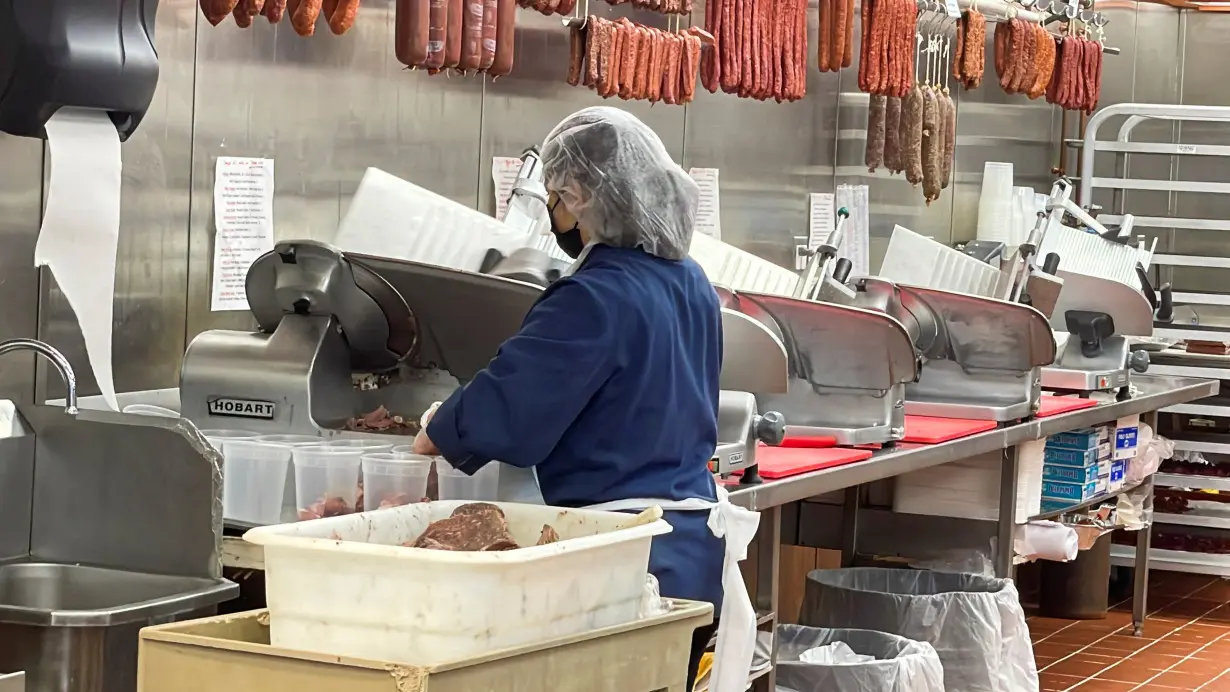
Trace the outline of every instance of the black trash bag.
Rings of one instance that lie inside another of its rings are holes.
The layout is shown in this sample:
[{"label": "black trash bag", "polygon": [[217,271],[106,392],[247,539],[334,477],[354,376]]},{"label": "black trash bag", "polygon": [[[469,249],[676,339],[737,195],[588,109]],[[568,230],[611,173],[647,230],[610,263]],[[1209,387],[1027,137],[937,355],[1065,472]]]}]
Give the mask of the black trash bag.
[{"label": "black trash bag", "polygon": [[869,629],[932,644],[943,664],[945,689],[951,692],[1037,692],[1039,683],[1027,626],[1015,587],[1011,581],[978,575],[877,568],[857,568],[813,571],[808,575],[799,623],[815,627]]},{"label": "black trash bag", "polygon": [[[777,688],[792,692],[944,692],[943,667],[932,645],[881,632],[850,629],[826,629],[782,624],[777,630]],[[801,662],[800,658],[806,651],[841,641],[857,654],[874,656],[876,660],[860,663],[826,665]]]}]

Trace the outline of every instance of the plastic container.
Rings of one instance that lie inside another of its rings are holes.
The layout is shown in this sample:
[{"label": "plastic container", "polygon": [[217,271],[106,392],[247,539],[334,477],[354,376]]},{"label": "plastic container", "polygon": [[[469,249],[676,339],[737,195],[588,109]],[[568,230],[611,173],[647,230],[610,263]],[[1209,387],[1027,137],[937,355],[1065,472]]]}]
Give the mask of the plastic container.
[{"label": "plastic container", "polygon": [[[630,518],[627,514],[500,502],[515,540],[528,548],[503,552],[449,552],[400,547],[418,537],[430,522],[449,516],[463,501],[420,503],[355,515],[249,530],[244,540],[263,547],[271,644],[275,647],[419,665],[436,665],[498,650],[635,621],[645,592],[651,539],[672,530],[664,520],[624,529]],[[563,540],[549,545],[534,546],[545,523],[553,527]]]},{"label": "plastic container", "polygon": [[147,404],[131,404],[124,407],[122,412],[126,414],[155,416],[159,417],[176,418],[181,417],[178,412],[171,409],[159,406]]},{"label": "plastic container", "polygon": [[438,480],[439,500],[491,501],[498,497],[499,473],[499,464],[494,462],[486,464],[474,477],[456,469],[441,457],[435,457]]},{"label": "plastic container", "polygon": [[252,432],[218,429],[207,429],[205,430],[200,430],[201,435],[216,449],[220,452],[224,454],[223,444],[228,440],[251,439],[255,439],[261,435]]},{"label": "plastic container", "polygon": [[322,441],[321,445],[325,447],[342,449],[361,450],[367,452],[377,452],[390,451],[393,447],[393,443],[367,438],[339,438]]},{"label": "plastic container", "polygon": [[306,520],[354,513],[360,491],[362,455],[370,452],[361,447],[312,445],[292,448],[292,452],[295,474],[295,487],[297,514],[299,520]]},{"label": "plastic container", "polygon": [[394,452],[364,454],[362,458],[362,469],[364,496],[363,509],[377,509],[399,506],[422,501],[426,496],[428,480],[433,462],[432,457]]},{"label": "plastic container", "polygon": [[225,518],[230,521],[259,525],[276,524],[295,519],[295,508],[289,500],[294,498],[293,476],[289,473],[293,447],[320,444],[320,438],[306,435],[263,435],[248,439],[232,439],[223,441],[223,453],[226,460],[223,497]]}]

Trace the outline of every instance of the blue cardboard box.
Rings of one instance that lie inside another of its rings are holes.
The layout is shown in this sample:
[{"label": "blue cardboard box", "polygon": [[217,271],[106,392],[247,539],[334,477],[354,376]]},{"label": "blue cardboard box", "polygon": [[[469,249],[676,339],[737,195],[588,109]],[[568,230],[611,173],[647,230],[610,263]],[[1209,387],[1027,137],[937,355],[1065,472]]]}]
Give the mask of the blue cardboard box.
[{"label": "blue cardboard box", "polygon": [[1099,454],[1096,444],[1094,447],[1084,450],[1080,450],[1046,447],[1044,453],[1044,462],[1047,464],[1082,467],[1092,466],[1096,468],[1099,460]]},{"label": "blue cardboard box", "polygon": [[1042,513],[1049,513],[1057,511],[1061,511],[1078,504],[1067,500],[1061,500],[1041,499],[1040,509]]},{"label": "blue cardboard box", "polygon": [[1049,437],[1046,444],[1046,448],[1084,450],[1096,448],[1100,442],[1098,429],[1087,428],[1080,430],[1056,434]]},{"label": "blue cardboard box", "polygon": [[1086,466],[1082,467],[1061,465],[1046,463],[1043,469],[1043,479],[1071,483],[1088,483],[1094,481],[1099,477],[1100,469],[1099,465]]},{"label": "blue cardboard box", "polygon": [[1062,500],[1075,505],[1100,495],[1096,478],[1094,481],[1085,483],[1072,483],[1044,480],[1042,486],[1042,495],[1043,499]]}]

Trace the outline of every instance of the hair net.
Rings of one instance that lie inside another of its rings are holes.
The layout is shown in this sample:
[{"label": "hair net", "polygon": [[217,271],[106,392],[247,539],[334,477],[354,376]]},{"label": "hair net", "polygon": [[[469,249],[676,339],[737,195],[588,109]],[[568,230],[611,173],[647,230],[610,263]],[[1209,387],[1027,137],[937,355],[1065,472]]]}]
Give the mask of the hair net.
[{"label": "hair net", "polygon": [[655,256],[675,260],[684,258],[689,251],[699,197],[699,187],[670,157],[657,134],[636,117],[622,110],[609,107],[590,107],[568,116],[547,135],[543,148],[544,182],[547,189],[556,193],[591,237],[591,242],[626,248],[638,247]]}]

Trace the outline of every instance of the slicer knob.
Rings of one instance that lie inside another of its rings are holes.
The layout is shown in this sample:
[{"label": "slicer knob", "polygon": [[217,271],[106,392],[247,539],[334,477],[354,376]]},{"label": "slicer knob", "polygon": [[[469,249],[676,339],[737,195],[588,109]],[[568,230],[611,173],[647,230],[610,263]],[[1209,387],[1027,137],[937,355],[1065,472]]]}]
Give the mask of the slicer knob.
[{"label": "slicer knob", "polygon": [[778,412],[771,411],[757,417],[754,429],[755,437],[766,444],[772,446],[780,445],[783,441],[785,436],[785,417]]},{"label": "slicer knob", "polygon": [[1128,366],[1134,371],[1138,373],[1144,373],[1148,370],[1150,363],[1150,357],[1148,352],[1144,350],[1135,350],[1130,353],[1128,360]]}]

